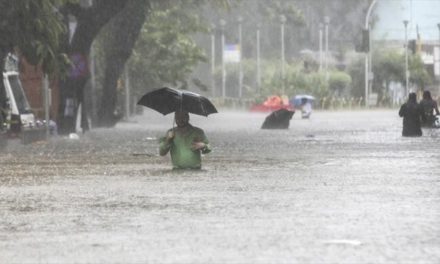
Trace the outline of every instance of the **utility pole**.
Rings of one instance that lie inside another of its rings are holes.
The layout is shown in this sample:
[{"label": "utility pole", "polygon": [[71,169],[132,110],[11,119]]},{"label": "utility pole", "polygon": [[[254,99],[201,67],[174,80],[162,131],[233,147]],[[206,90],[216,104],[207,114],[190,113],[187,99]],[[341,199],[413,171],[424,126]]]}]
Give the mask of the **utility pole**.
[{"label": "utility pole", "polygon": [[280,15],[281,29],[281,70],[282,88],[282,95],[284,95],[285,91],[285,54],[284,35],[284,28],[286,20],[286,18],[284,15]]},{"label": "utility pole", "polygon": [[439,41],[438,45],[440,48],[440,23],[437,24],[439,31]]},{"label": "utility pole", "polygon": [[224,28],[226,24],[226,21],[222,19],[220,20],[221,32],[221,43],[222,53],[221,51],[222,57],[222,64],[221,62],[222,68],[222,97],[225,98],[226,96],[226,77],[225,62],[224,55],[225,43]]},{"label": "utility pole", "polygon": [[[370,76],[369,77],[370,69],[369,65],[370,53],[370,49],[368,46],[368,51],[366,51],[365,58],[365,95],[364,93],[365,99],[364,98],[365,103],[365,107],[368,107],[369,90],[369,86]],[[373,0],[373,2],[371,3],[367,12],[365,23],[365,29],[370,35],[370,26],[369,21],[372,10],[377,1],[378,0]]]},{"label": "utility pole", "polygon": [[256,35],[257,39],[257,94],[261,93],[260,92],[261,84],[261,72],[260,49],[260,31],[261,25],[259,24],[257,24],[257,31]]},{"label": "utility pole", "polygon": [[125,97],[125,120],[127,120],[128,121],[130,117],[130,90],[129,71],[128,66],[126,63],[124,71],[124,79]]},{"label": "utility pole", "polygon": [[238,22],[238,26],[239,44],[239,79],[239,97],[241,100],[242,96],[243,77],[242,58],[243,58],[242,53],[243,49],[242,42],[242,23],[243,19],[240,15],[237,20]]},{"label": "utility pole", "polygon": [[46,139],[48,139],[50,135],[49,126],[50,118],[49,113],[50,109],[49,104],[50,106],[50,96],[49,91],[50,93],[48,76],[46,73],[43,78],[43,94],[44,98],[43,99],[44,104],[44,108],[46,127]]},{"label": "utility pole", "polygon": [[408,39],[407,32],[408,20],[404,20],[403,23],[404,23],[405,31],[405,80],[406,78],[405,87],[405,95],[408,95],[409,91],[409,78],[408,61]]},{"label": "utility pole", "polygon": [[324,17],[325,27],[325,64],[326,80],[328,81],[329,76],[328,75],[328,60],[329,42],[329,26],[330,18],[327,16]]},{"label": "utility pole", "polygon": [[215,76],[215,25],[212,25],[211,28],[211,83],[212,95],[214,98],[216,93]]},{"label": "utility pole", "polygon": [[319,26],[319,72],[323,71],[322,70],[323,58],[323,27],[324,27],[322,23],[320,23]]},{"label": "utility pole", "polygon": [[[439,58],[440,56],[440,23],[438,23],[437,26],[439,30],[439,36],[438,51],[439,56],[438,54]],[[440,75],[440,65],[437,65],[439,72]],[[439,95],[440,93],[440,85],[438,89]],[[440,64],[440,61],[438,61],[437,64]],[[437,59],[439,59],[438,57]]]}]

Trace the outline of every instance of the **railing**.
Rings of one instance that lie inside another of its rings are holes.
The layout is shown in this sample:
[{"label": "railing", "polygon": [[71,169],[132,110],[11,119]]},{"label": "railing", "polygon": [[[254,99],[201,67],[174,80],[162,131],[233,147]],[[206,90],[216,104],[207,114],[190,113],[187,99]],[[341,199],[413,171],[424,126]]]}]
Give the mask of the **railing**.
[{"label": "railing", "polygon": [[[365,109],[365,103],[363,97],[324,97],[320,99],[315,101],[313,105],[313,109],[334,110],[346,110]],[[219,108],[227,108],[241,110],[246,110],[256,103],[254,99],[244,98],[223,98],[210,98],[214,105]],[[384,100],[382,100],[371,106],[368,108],[391,108],[396,107],[399,105],[394,105]]]}]

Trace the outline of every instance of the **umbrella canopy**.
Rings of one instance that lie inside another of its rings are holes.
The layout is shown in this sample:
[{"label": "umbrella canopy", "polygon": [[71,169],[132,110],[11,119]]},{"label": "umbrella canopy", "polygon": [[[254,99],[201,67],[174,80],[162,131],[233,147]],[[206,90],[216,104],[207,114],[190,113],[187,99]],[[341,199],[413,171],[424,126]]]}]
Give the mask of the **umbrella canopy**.
[{"label": "umbrella canopy", "polygon": [[301,105],[301,102],[303,98],[307,99],[308,101],[313,102],[315,99],[315,97],[310,95],[298,95],[294,96],[294,97],[290,99],[290,103],[295,106],[297,106]]},{"label": "umbrella canopy", "polygon": [[164,115],[177,111],[184,111],[195,114],[204,116],[208,116],[210,114],[218,112],[213,104],[205,97],[196,93],[164,87],[152,91],[147,93],[139,100],[137,104],[148,107],[155,110]]}]

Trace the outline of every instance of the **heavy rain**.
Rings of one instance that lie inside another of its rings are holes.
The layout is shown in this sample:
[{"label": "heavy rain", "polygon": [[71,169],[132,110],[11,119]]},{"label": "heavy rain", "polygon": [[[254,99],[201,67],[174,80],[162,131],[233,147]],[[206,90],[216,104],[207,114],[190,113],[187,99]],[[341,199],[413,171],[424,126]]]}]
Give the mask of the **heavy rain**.
[{"label": "heavy rain", "polygon": [[[2,21],[26,21],[40,12],[44,17],[36,17],[42,26],[57,23],[60,28],[22,27],[12,23],[0,23],[0,35],[20,30],[22,37],[0,42],[4,63],[1,89],[0,178],[0,263],[440,263],[440,165],[438,112],[433,102],[440,100],[440,16],[433,11],[440,7],[435,1],[387,0],[358,1],[330,0],[158,1],[146,0],[24,1],[0,1]],[[66,45],[44,40],[47,29],[55,40],[66,36]],[[201,157],[201,169],[181,169],[189,163],[197,165]],[[392,19],[387,15],[390,11],[401,12]],[[197,134],[186,143],[183,139],[191,133]],[[168,92],[162,97],[156,97],[159,91]],[[26,44],[34,40],[37,46]]]}]

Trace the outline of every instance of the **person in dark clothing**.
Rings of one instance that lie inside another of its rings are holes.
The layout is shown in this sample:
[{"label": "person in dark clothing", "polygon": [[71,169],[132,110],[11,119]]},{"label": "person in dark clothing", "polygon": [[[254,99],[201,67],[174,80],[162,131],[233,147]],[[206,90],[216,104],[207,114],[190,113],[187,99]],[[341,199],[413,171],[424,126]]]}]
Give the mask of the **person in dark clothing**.
[{"label": "person in dark clothing", "polygon": [[262,125],[261,129],[288,129],[290,124],[290,121],[292,117],[295,112],[283,108],[273,112],[268,116],[265,119],[265,120]]},{"label": "person in dark clothing", "polygon": [[409,95],[408,101],[402,105],[399,111],[399,116],[403,118],[403,125],[402,136],[411,137],[418,136],[422,136],[421,124],[421,120],[424,115],[422,107],[417,103],[416,94],[411,92]]},{"label": "person in dark clothing", "polygon": [[436,118],[435,116],[440,114],[439,111],[438,106],[436,101],[432,99],[430,91],[424,91],[422,101],[421,99],[420,104],[423,110],[424,114],[422,121],[422,125],[428,127],[432,127],[434,124]]}]

